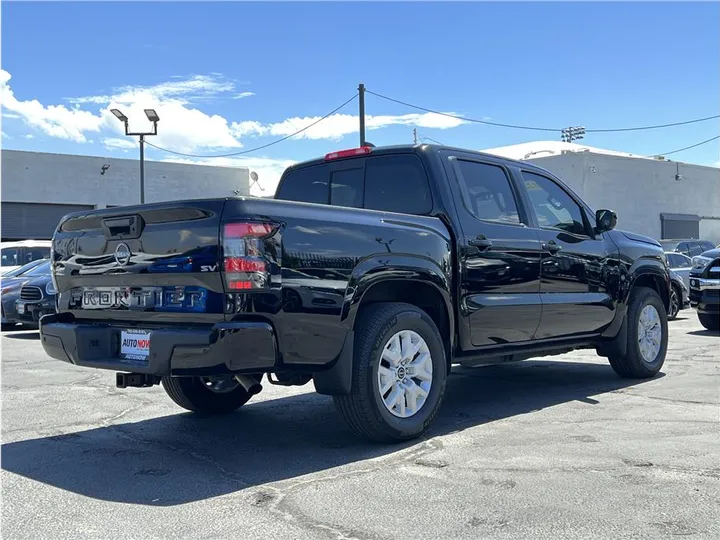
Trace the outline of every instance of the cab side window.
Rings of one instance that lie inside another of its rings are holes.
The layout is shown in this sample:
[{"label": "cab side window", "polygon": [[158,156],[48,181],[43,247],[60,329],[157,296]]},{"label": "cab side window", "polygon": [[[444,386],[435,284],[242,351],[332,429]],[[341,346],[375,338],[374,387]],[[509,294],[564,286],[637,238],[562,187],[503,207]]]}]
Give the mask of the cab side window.
[{"label": "cab side window", "polygon": [[369,209],[417,215],[429,214],[432,209],[432,199],[428,179],[421,161],[417,156],[409,154],[384,155],[366,159],[365,185],[364,208]]},{"label": "cab side window", "polygon": [[465,205],[469,212],[479,219],[504,223],[520,224],[520,217],[508,176],[502,167],[490,164],[460,159],[457,163],[459,171],[460,186]]},{"label": "cab side window", "polygon": [[550,229],[558,229],[575,235],[588,235],[588,230],[584,220],[582,208],[574,201],[570,195],[551,179],[531,172],[522,171],[523,179],[540,227]]}]

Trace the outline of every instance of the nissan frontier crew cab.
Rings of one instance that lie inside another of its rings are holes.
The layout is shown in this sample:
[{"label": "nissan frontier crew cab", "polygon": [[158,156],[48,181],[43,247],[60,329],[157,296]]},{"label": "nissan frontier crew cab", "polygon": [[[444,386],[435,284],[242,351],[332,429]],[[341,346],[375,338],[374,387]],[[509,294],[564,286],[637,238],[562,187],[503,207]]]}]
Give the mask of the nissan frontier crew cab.
[{"label": "nissan frontier crew cab", "polygon": [[180,407],[202,413],[226,413],[240,407],[261,389],[262,378],[277,385],[303,385],[312,381],[317,392],[333,396],[337,409],[357,435],[377,441],[397,441],[419,436],[429,427],[441,406],[451,365],[498,363],[592,347],[621,377],[648,378],[659,372],[666,357],[670,279],[662,248],[652,239],[614,229],[618,218],[611,210],[593,210],[552,174],[531,164],[460,149],[429,145],[347,149],[286,169],[273,199],[241,197],[173,202],[73,213],[60,220],[52,244],[52,267],[57,293],[57,313],[41,318],[41,344],[51,357],[80,366],[117,371],[118,387],[142,387],[160,384]]}]

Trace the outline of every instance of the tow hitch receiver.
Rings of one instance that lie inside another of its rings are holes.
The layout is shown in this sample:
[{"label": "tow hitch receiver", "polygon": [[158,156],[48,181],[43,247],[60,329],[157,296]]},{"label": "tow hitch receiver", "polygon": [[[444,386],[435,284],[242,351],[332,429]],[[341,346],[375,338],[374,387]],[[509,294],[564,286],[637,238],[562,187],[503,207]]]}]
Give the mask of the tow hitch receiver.
[{"label": "tow hitch receiver", "polygon": [[116,373],[116,385],[118,388],[137,387],[151,387],[160,383],[161,377],[154,375],[131,373]]}]

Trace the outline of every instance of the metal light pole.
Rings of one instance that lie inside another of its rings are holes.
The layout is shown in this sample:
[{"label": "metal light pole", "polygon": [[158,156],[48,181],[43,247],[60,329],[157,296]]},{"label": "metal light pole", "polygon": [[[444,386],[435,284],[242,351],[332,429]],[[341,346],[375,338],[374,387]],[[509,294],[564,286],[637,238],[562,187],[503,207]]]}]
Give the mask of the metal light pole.
[{"label": "metal light pole", "polygon": [[157,112],[153,109],[145,109],[144,111],[149,121],[151,121],[153,125],[153,131],[149,132],[129,132],[129,126],[128,117],[123,114],[119,109],[111,109],[111,113],[119,119],[124,125],[126,136],[139,136],[140,152],[140,203],[144,204],[145,200],[144,189],[144,137],[150,135],[157,135],[157,124],[160,120]]}]

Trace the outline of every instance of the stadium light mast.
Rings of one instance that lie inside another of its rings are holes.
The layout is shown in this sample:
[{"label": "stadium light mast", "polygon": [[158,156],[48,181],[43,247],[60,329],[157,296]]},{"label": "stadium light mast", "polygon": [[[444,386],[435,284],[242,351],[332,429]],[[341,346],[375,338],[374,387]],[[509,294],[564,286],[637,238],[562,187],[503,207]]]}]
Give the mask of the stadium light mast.
[{"label": "stadium light mast", "polygon": [[571,126],[561,130],[561,141],[571,143],[575,140],[578,140],[584,138],[585,132],[585,128],[581,126]]}]

